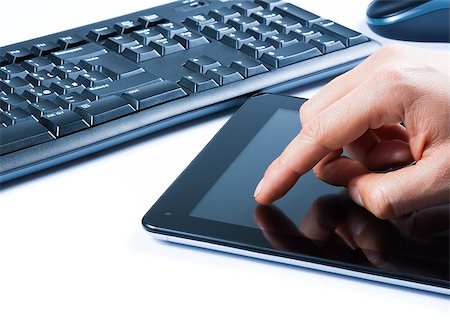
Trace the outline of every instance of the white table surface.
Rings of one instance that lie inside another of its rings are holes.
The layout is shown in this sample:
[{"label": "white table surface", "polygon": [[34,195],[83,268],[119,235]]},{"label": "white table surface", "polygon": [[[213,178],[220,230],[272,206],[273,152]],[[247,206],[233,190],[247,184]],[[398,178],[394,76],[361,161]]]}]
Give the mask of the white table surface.
[{"label": "white table surface", "polygon": [[[0,194],[0,332],[269,332],[298,332],[307,327],[315,332],[339,331],[438,332],[449,326],[449,299],[441,296],[304,269],[156,241],[141,226],[141,217],[227,120],[228,116],[222,115],[176,127],[22,180],[3,185]],[[43,0],[5,1],[1,4],[0,45],[5,45],[155,6],[165,1],[97,1],[80,0],[69,2]],[[384,42],[391,42],[373,34],[365,24],[365,10],[369,1],[322,1],[307,0],[294,2],[322,16],[327,17]],[[298,96],[309,97],[325,83],[321,82],[292,92]],[[424,47],[448,50],[448,44],[416,44]]]}]

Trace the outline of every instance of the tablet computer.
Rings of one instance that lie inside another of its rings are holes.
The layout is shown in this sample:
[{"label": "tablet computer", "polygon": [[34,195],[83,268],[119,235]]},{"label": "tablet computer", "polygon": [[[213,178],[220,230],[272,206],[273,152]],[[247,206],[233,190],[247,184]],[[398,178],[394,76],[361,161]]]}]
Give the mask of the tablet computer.
[{"label": "tablet computer", "polygon": [[380,220],[363,208],[353,203],[344,188],[329,185],[316,178],[313,172],[306,173],[285,196],[269,206],[258,205],[254,199],[253,193],[266,168],[281,152],[300,130],[299,109],[305,99],[267,94],[262,94],[251,98],[244,104],[146,214],[143,219],[144,228],[163,240],[212,249],[371,280],[450,295],[449,282],[449,205],[442,205],[428,208],[400,218],[391,220]]}]

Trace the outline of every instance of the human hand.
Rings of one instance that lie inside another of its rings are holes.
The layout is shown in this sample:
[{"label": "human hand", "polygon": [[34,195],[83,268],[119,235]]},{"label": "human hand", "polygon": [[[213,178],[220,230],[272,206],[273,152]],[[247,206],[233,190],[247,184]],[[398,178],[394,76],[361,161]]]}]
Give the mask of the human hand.
[{"label": "human hand", "polygon": [[[390,45],[382,48],[354,69],[334,79],[300,108],[300,117],[303,128],[278,158],[273,161],[266,171],[262,180],[255,191],[255,199],[262,204],[269,204],[286,194],[299,178],[313,167],[317,177],[333,185],[347,186],[352,199],[381,219],[399,216],[421,208],[450,201],[450,57],[448,53],[439,53],[411,47]],[[383,171],[409,165],[394,171],[381,173],[375,171]],[[350,157],[342,156],[344,148]]]}]

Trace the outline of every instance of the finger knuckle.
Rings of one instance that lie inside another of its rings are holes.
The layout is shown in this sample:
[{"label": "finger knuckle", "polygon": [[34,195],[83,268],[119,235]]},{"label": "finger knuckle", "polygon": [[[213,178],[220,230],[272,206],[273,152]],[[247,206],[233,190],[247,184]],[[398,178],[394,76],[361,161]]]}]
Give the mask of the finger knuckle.
[{"label": "finger knuckle", "polygon": [[392,197],[383,187],[379,186],[375,186],[364,196],[362,196],[362,200],[366,208],[370,211],[377,217],[384,220],[397,216],[397,213],[393,202]]},{"label": "finger knuckle", "polygon": [[381,68],[375,73],[375,76],[379,84],[387,85],[386,84],[397,84],[405,81],[405,74],[404,70],[400,67],[390,66],[385,66]]},{"label": "finger knuckle", "polygon": [[288,155],[286,154],[282,154],[275,160],[274,167],[280,170],[286,169],[290,169],[290,159]]},{"label": "finger knuckle", "polygon": [[301,134],[303,141],[304,141],[308,143],[314,143],[318,141],[323,131],[321,122],[313,121],[312,121],[305,124],[302,129]]},{"label": "finger knuckle", "polygon": [[272,178],[273,174],[280,170],[285,170],[288,166],[288,158],[282,154],[283,155],[278,156],[270,165],[265,172],[264,177],[268,179]]}]

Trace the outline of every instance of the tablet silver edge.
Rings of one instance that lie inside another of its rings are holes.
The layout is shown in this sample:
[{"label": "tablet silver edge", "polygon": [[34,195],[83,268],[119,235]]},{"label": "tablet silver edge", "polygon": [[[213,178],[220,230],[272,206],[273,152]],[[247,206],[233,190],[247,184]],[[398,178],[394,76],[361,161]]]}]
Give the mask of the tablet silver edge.
[{"label": "tablet silver edge", "polygon": [[415,282],[407,281],[365,273],[330,266],[321,264],[313,263],[296,259],[286,258],[268,254],[264,254],[247,250],[221,245],[195,240],[188,239],[180,237],[170,236],[152,233],[153,237],[160,240],[191,246],[203,248],[216,251],[223,252],[275,262],[285,264],[311,269],[347,276],[404,287],[442,294],[446,295],[450,295],[450,290],[445,288],[423,284]]}]

